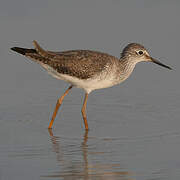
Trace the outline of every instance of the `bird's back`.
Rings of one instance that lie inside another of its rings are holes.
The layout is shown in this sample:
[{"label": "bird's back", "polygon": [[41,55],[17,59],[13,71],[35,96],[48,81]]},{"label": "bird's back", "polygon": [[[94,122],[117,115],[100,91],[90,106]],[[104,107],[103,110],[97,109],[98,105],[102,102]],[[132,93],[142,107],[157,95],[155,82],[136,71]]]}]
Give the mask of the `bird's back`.
[{"label": "bird's back", "polygon": [[82,79],[87,79],[92,77],[96,74],[103,71],[110,63],[114,63],[112,62],[119,59],[106,53],[99,52],[95,51],[85,50],[73,50],[61,52],[46,51],[41,48],[37,43],[38,42],[34,42],[35,48],[36,49],[32,49],[18,48],[16,47],[11,49],[26,56],[30,58],[44,66],[44,67],[49,66],[54,70],[61,74],[65,74]]},{"label": "bird's back", "polygon": [[112,60],[116,58],[107,54],[95,51],[83,50],[74,50],[72,51],[68,51],[57,53],[57,54],[53,59],[51,62],[52,64],[50,65],[57,70],[60,73],[66,74],[77,77],[77,78],[84,79],[91,78],[93,75],[103,71]]}]

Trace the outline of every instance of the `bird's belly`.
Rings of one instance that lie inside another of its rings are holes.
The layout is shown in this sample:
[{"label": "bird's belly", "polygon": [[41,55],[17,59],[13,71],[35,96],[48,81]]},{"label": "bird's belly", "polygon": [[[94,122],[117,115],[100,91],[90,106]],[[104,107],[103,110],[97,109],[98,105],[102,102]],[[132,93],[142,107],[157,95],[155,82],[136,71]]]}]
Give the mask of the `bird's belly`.
[{"label": "bird's belly", "polygon": [[105,76],[103,73],[100,75],[92,77],[94,78],[84,79],[80,79],[76,77],[71,76],[66,74],[63,74],[59,73],[51,67],[47,65],[43,64],[41,64],[48,72],[51,75],[55,78],[58,79],[63,80],[70,83],[71,84],[79,88],[85,89],[84,90],[88,93],[89,93],[94,90],[98,89],[107,88],[119,83],[118,81],[118,83],[113,80],[114,78],[113,74],[109,74],[107,77],[107,73]]},{"label": "bird's belly", "polygon": [[90,92],[97,89],[101,89],[110,87],[114,85],[114,84],[111,80],[107,79],[102,80],[94,79],[89,79],[84,81],[84,86],[87,92]]},{"label": "bird's belly", "polygon": [[114,84],[111,80],[107,79],[101,80],[94,78],[85,79],[81,79],[74,77],[64,74],[59,74],[58,79],[60,79],[70,83],[75,86],[79,88],[85,89],[84,90],[88,93],[89,93],[94,90],[98,89],[107,88],[113,86]]},{"label": "bird's belly", "polygon": [[79,88],[81,88],[85,90],[85,91],[89,93],[94,90],[97,89],[107,88],[113,86],[114,84],[111,76],[105,77],[104,78],[101,74],[101,77],[99,76],[87,79],[80,79],[76,77],[70,76],[66,74],[63,74],[59,73],[51,67],[47,65],[43,64],[42,65],[48,72],[51,75],[57,79],[63,80],[70,83],[75,86]]}]

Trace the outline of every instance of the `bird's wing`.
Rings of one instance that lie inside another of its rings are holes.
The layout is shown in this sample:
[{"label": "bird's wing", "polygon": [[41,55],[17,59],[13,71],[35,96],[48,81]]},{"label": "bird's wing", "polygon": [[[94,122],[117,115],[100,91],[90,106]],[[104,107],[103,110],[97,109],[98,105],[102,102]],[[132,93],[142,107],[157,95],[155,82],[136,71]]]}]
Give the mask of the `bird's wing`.
[{"label": "bird's wing", "polygon": [[73,51],[69,51],[58,53],[50,62],[50,66],[51,66],[57,71],[60,73],[65,74],[67,74],[71,76],[74,76],[81,79],[85,79],[90,78],[95,75],[95,74],[104,70],[105,69],[108,62],[109,56],[105,54],[93,51],[83,50],[77,50]]},{"label": "bird's wing", "polygon": [[95,51],[83,50],[75,50],[60,52],[46,51],[42,49],[36,41],[34,41],[35,50],[36,50],[38,54],[42,56],[44,58],[44,62],[43,63],[47,64],[57,71],[58,72],[62,74],[66,74],[72,76],[82,79],[86,79],[90,78],[96,74],[97,73],[103,71],[106,67],[106,66],[110,59],[115,58],[112,56],[108,55],[108,54]]},{"label": "bird's wing", "polygon": [[35,41],[33,41],[33,42],[35,49],[30,49],[15,47],[10,49],[24,55],[41,64],[41,65],[45,64],[51,67],[59,73],[64,74],[65,74],[76,77],[82,79],[87,79],[104,70],[114,57],[109,55],[108,54],[95,51],[83,50],[74,50],[70,51],[60,52],[47,51],[40,47],[40,45]]}]

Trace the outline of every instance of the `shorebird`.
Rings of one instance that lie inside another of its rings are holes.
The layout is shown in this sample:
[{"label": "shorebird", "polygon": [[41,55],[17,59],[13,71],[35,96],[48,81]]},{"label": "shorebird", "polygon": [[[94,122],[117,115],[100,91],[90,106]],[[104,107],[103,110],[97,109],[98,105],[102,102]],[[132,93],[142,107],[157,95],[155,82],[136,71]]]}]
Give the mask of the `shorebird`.
[{"label": "shorebird", "polygon": [[85,92],[85,96],[82,108],[81,110],[83,119],[84,121],[85,129],[88,130],[88,125],[86,113],[86,106],[88,98],[89,93],[97,89],[107,88],[115,85],[119,84],[127,79],[130,75],[135,67],[136,64],[143,61],[155,63],[171,70],[171,67],[163,64],[159,61],[151,57],[145,47],[140,44],[136,43],[131,43],[126,46],[123,50],[120,58],[115,57],[106,53],[88,50],[74,50],[59,52],[47,51],[40,47],[40,45],[35,41],[33,41],[34,49],[31,49],[16,47],[11,48],[11,50],[15,51],[31,59],[40,65],[47,70],[49,74],[58,79],[63,80],[71,84],[62,96],[58,99],[48,128],[51,129],[55,119],[57,112],[63,101],[64,97],[68,94],[70,90],[74,87],[82,88]]}]

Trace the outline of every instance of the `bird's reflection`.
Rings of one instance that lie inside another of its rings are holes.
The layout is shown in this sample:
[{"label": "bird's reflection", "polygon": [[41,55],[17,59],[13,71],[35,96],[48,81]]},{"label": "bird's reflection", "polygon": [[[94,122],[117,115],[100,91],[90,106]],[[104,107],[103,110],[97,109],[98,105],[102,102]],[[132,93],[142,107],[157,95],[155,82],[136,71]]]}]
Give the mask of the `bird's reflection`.
[{"label": "bird's reflection", "polygon": [[[53,130],[49,129],[49,133],[52,145],[52,148],[56,155],[57,162],[60,170],[57,172],[52,173],[51,175],[45,176],[43,177],[49,177],[59,179],[64,178],[62,179],[68,180],[70,179],[77,180],[81,179],[86,180],[92,180],[96,179],[105,180],[116,180],[114,179],[123,180],[130,180],[129,176],[132,174],[127,171],[122,171],[122,169],[119,164],[112,164],[112,161],[107,164],[100,162],[96,161],[93,161],[99,153],[97,152],[97,153],[93,151],[93,153],[89,152],[89,150],[93,150],[88,146],[88,131],[85,131],[84,135],[83,140],[80,144],[76,145],[72,144],[70,145],[66,145],[65,141],[59,137],[54,136],[52,131]],[[74,150],[68,150],[68,148],[74,148]],[[100,154],[104,155],[102,151]],[[90,158],[89,157],[89,156],[94,156]],[[68,151],[70,152],[65,152]],[[78,156],[77,158],[75,157]]]}]

